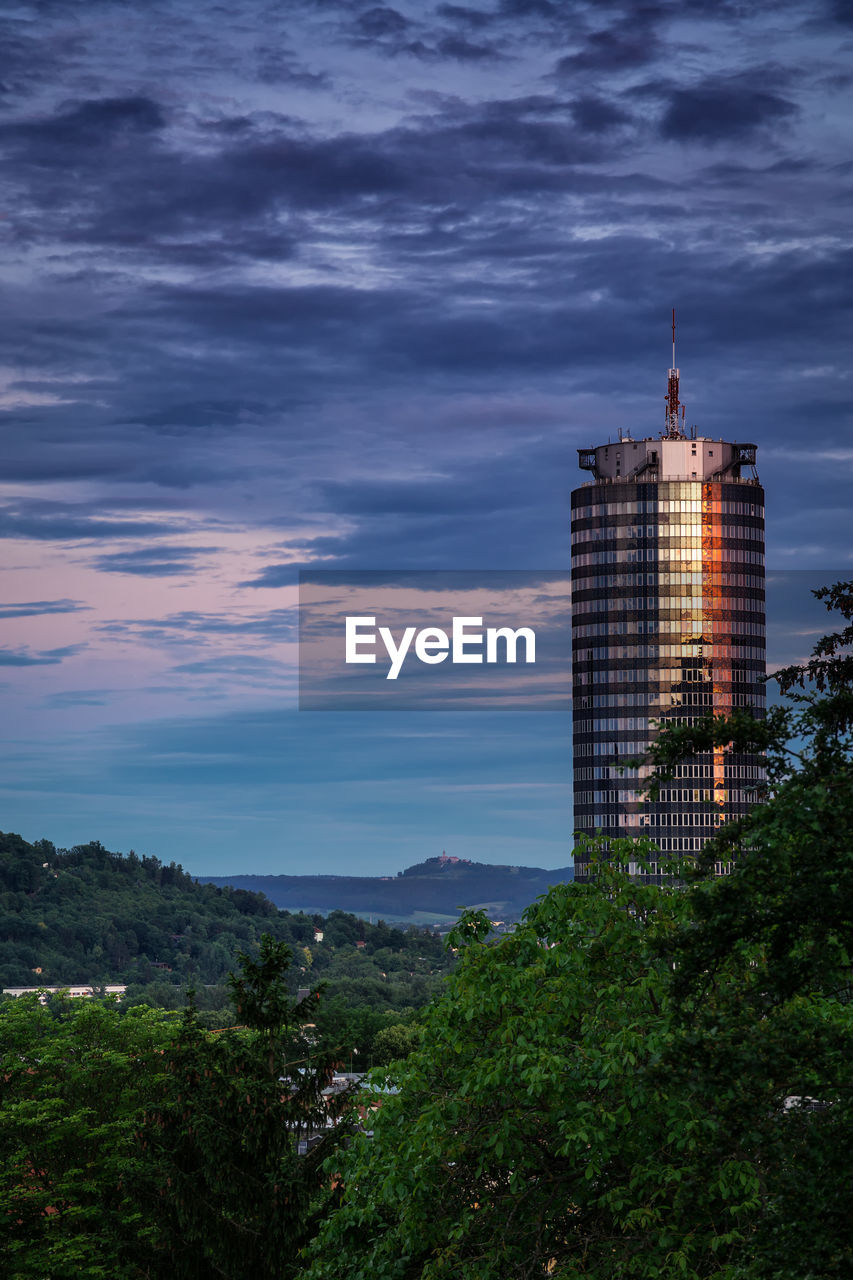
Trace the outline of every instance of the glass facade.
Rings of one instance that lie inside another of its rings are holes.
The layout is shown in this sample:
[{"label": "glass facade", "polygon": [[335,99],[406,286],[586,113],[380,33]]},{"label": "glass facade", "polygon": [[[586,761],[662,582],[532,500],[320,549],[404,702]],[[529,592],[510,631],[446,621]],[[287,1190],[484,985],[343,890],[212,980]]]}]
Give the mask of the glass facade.
[{"label": "glass facade", "polygon": [[[748,811],[764,778],[763,757],[719,751],[706,753],[678,766],[678,777],[662,790],[659,802],[640,801],[641,771],[623,761],[643,754],[660,723],[690,723],[712,711],[724,714],[742,706],[763,717],[765,704],[764,494],[757,478],[740,478],[740,463],[754,463],[754,446],[723,445],[735,461],[711,473],[667,478],[648,442],[633,477],[602,461],[603,451],[582,451],[582,465],[596,472],[596,479],[573,491],[572,517],[574,825],[577,832],[615,837],[649,837],[665,853],[696,853],[718,824]],[[576,879],[588,874],[582,856],[576,859]],[[654,865],[649,880],[665,880]]]}]

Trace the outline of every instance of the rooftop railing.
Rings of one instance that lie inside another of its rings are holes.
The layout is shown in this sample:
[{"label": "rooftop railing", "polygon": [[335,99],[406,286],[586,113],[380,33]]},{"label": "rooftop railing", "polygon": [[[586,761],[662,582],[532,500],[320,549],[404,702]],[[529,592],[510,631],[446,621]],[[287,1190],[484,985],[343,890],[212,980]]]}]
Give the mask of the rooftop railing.
[{"label": "rooftop railing", "polygon": [[758,477],[736,477],[715,475],[703,478],[693,475],[672,475],[668,474],[662,477],[657,473],[650,472],[640,476],[608,476],[582,482],[578,487],[583,488],[596,486],[604,484],[616,484],[629,483],[633,484],[678,482],[699,484],[711,483],[738,484],[742,485],[761,486]]}]

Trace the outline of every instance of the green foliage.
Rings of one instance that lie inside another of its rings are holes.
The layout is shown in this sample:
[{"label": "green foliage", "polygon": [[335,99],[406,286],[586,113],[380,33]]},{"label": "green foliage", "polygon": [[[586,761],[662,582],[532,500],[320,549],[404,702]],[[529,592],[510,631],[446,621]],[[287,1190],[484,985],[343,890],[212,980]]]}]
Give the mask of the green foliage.
[{"label": "green foliage", "polygon": [[137,1136],[146,1111],[158,1096],[162,1082],[162,1054],[170,1032],[162,1016],[143,1008],[121,1018],[114,1004],[68,999],[43,1008],[33,996],[0,1004],[0,1043],[2,1050],[3,1105],[0,1114],[0,1214],[5,1225],[0,1241],[2,1273],[17,1280],[83,1277],[102,1278],[141,1274],[132,1260],[144,1255],[156,1232],[156,1224],[142,1215],[136,1193],[143,1159]]},{"label": "green foliage", "polygon": [[336,1062],[350,1070],[365,1071],[374,1065],[383,1065],[389,1060],[387,1040],[383,1039],[384,1033],[392,1027],[416,1025],[424,1012],[411,1007],[385,1008],[362,1004],[352,1005],[340,996],[329,998],[324,991],[316,1016],[317,1030],[321,1045],[335,1058]]},{"label": "green foliage", "polygon": [[190,1006],[164,1058],[162,1099],[145,1124],[142,1140],[149,1155],[149,1204],[159,1226],[158,1245],[167,1263],[165,1273],[177,1280],[211,1276],[283,1280],[294,1274],[297,1253],[332,1203],[333,1191],[321,1168],[329,1143],[328,1136],[308,1155],[298,1155],[298,1140],[325,1128],[336,1111],[323,1094],[333,1072],[330,1058],[317,1053],[301,1025],[317,1005],[316,993],[296,1004],[287,996],[288,947],[265,935],[257,960],[245,955],[232,985],[242,1027],[214,1034],[202,1030]]},{"label": "green foliage", "polygon": [[358,925],[366,946],[359,950],[352,941],[329,945],[327,939],[313,948],[313,964],[304,982],[322,980],[324,992],[315,1015],[318,1034],[331,1051],[337,1051],[338,1060],[359,1071],[388,1061],[387,1045],[376,1047],[376,1039],[387,1027],[411,1021],[441,984],[454,959],[444,951],[440,939],[425,930],[409,929],[405,933],[382,924],[371,926],[334,912],[329,918],[332,938],[341,936],[335,931],[341,917]]},{"label": "green foliage", "polygon": [[114,1003],[57,998],[42,1007],[34,996],[0,1004],[3,1098],[0,1128],[0,1208],[5,1226],[0,1243],[1,1272],[15,1280],[70,1280],[79,1276],[100,1280],[242,1280],[246,1276],[283,1280],[294,1273],[297,1253],[333,1202],[334,1191],[320,1166],[330,1144],[327,1136],[307,1156],[298,1156],[299,1139],[327,1125],[332,1111],[323,1093],[332,1072],[328,1058],[316,1053],[300,1024],[316,1003],[316,995],[296,1005],[287,995],[288,948],[266,935],[256,960],[245,955],[234,985],[245,1025],[213,1034],[200,1026],[191,1004],[179,1020],[140,1007],[122,1015]]},{"label": "green foliage", "polygon": [[[424,1005],[448,966],[440,940],[428,930],[391,928],[382,921],[374,925],[342,912],[332,912],[327,919],[279,910],[261,894],[198,883],[174,863],[167,867],[152,857],[111,853],[97,842],[61,851],[45,840],[31,845],[19,836],[0,833],[0,983],[4,986],[56,986],[74,983],[126,983],[129,988],[123,1009],[139,1004],[182,1009],[187,985],[195,986],[200,1020],[214,1027],[230,1020],[230,994],[226,978],[239,953],[258,948],[264,931],[292,948],[299,961],[287,973],[290,993],[324,979],[332,998],[341,997],[349,1006],[368,1005],[384,1010]],[[315,926],[324,929],[324,942],[314,945]]]},{"label": "green foliage", "polygon": [[[701,1109],[690,1098],[670,1098],[657,1069],[671,1022],[671,1010],[660,1000],[666,978],[657,943],[673,933],[685,900],[677,891],[638,885],[604,863],[597,887],[557,887],[529,911],[515,933],[487,943],[476,913],[464,919],[455,939],[463,948],[446,996],[427,1013],[423,1042],[396,1075],[401,1092],[386,1097],[374,1123],[374,1137],[356,1140],[344,1157],[345,1200],[315,1246],[312,1278],[328,1275],[323,1259],[332,1254],[349,1280],[466,1277],[488,1280],[545,1275],[550,1262],[584,1258],[584,1275],[640,1275],[653,1258],[646,1234],[638,1231],[631,1211],[640,1208],[659,1221],[682,1191],[676,1141],[701,1123]],[[699,1202],[706,1232],[712,1230],[715,1213],[740,1205],[744,1195],[711,1174]],[[659,1229],[658,1265],[676,1245],[677,1229],[670,1222]]]},{"label": "green foliage", "polygon": [[373,1056],[376,1065],[387,1065],[396,1060],[407,1057],[421,1042],[421,1029],[418,1023],[411,1018],[407,1021],[393,1023],[379,1030],[375,1037],[373,1045]]},{"label": "green foliage", "polygon": [[[97,842],[61,851],[45,840],[30,845],[19,836],[0,833],[0,979],[4,986],[60,985],[78,982],[129,982],[146,985],[165,980],[184,986],[189,982],[224,983],[238,950],[257,946],[263,930],[290,942],[296,918],[282,917],[275,907],[260,895],[199,884],[175,864],[167,866],[152,857],[111,853]],[[309,937],[313,924],[306,919],[304,930]]]}]

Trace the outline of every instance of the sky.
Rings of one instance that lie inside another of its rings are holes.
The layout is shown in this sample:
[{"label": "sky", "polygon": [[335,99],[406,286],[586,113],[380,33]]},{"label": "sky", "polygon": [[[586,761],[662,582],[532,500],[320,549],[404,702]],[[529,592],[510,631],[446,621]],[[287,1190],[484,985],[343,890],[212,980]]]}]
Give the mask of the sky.
[{"label": "sky", "polygon": [[[773,1],[484,0],[474,4],[156,0],[137,6],[115,0],[8,2],[0,14],[2,350],[0,354],[0,715],[3,725],[0,827],[67,846],[90,839],[180,862],[193,873],[389,873],[442,851],[482,861],[565,867],[572,847],[568,711],[298,711],[296,588],[298,570],[564,570],[569,562],[569,491],[582,481],[576,454],[628,428],[642,436],[662,429],[672,306],[677,307],[682,399],[700,434],[758,443],[759,474],[767,492],[767,563],[776,570],[839,577],[851,564],[851,102],[853,19],[843,0]],[[803,657],[822,628],[804,590],[802,612],[788,608],[784,647]]]}]

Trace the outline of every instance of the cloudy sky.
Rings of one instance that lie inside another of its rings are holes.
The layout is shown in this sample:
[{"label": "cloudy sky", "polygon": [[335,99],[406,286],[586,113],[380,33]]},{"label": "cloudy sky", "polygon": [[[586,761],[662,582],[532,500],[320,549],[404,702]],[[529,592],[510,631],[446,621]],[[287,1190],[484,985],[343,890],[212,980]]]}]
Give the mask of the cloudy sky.
[{"label": "cloudy sky", "polygon": [[193,872],[390,872],[433,853],[560,867],[569,861],[568,716],[447,712],[338,714],[295,710],[297,569],[561,569],[568,564],[568,502],[578,454],[624,426],[646,435],[662,428],[671,306],[678,307],[683,400],[700,433],[756,442],[768,501],[768,564],[783,569],[845,569],[851,561],[851,65],[853,22],[843,2],[483,0],[473,4],[155,0],[136,5],[110,0],[3,5],[0,115],[3,348],[0,358],[2,593],[0,653],[4,753],[0,827],[66,844],[91,838],[181,861]]}]

